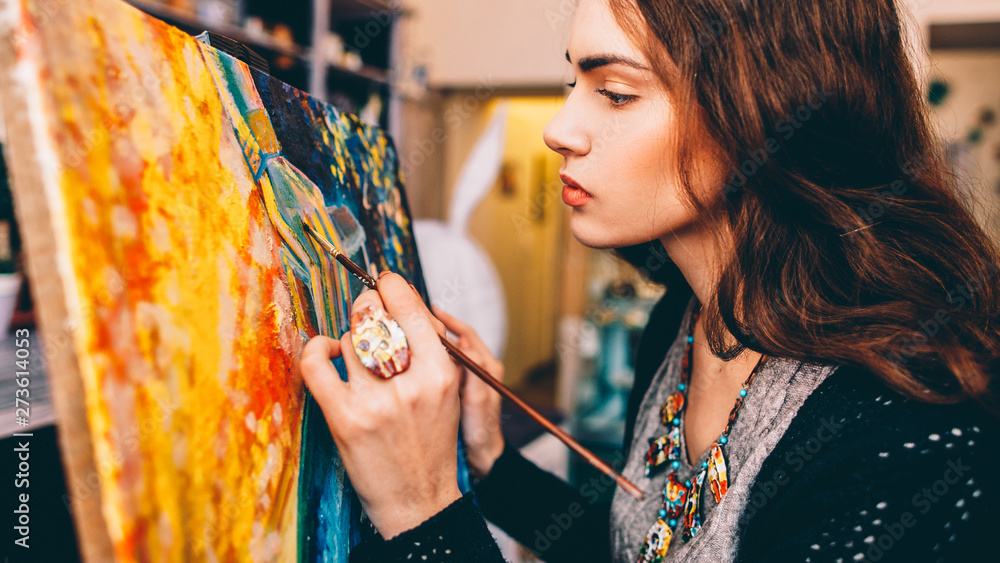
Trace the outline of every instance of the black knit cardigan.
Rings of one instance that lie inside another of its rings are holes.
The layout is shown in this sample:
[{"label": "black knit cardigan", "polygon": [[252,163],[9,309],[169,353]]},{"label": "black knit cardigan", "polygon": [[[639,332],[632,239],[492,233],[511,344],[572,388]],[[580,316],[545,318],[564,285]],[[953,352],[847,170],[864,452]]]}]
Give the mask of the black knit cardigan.
[{"label": "black knit cardigan", "polygon": [[[935,561],[998,560],[999,549],[993,542],[1000,519],[1000,496],[997,439],[1000,435],[1000,423],[974,405],[931,405],[902,397],[867,371],[841,366],[808,397],[757,475],[740,523],[737,561]],[[600,488],[613,486],[610,480],[584,483],[578,490],[526,460],[513,448],[506,448],[487,479],[475,484],[475,498],[471,492],[419,526],[387,541],[377,536],[352,550],[350,562],[375,561],[504,561],[483,520],[483,515],[548,562],[610,562],[609,504],[598,502]],[[690,290],[668,293],[654,308],[640,344],[634,384],[627,413],[626,454],[639,404],[678,329]]]}]

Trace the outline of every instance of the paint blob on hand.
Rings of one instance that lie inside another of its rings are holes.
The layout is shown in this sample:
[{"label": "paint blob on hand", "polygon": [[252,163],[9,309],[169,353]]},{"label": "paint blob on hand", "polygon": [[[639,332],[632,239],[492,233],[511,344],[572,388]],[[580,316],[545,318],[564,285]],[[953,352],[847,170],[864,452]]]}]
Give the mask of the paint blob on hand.
[{"label": "paint blob on hand", "polygon": [[386,379],[394,376],[406,370],[410,363],[410,353],[405,336],[400,326],[383,310],[373,305],[352,313],[351,323],[352,342],[363,365],[374,374]]}]

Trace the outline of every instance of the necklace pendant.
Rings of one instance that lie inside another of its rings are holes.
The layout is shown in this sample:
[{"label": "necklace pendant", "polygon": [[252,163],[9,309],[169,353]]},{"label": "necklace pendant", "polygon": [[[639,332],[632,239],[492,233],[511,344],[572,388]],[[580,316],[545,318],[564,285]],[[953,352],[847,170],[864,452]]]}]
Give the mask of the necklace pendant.
[{"label": "necklace pendant", "polygon": [[651,527],[648,532],[641,547],[637,563],[662,563],[667,553],[670,541],[672,536],[672,532],[663,519],[658,519]]},{"label": "necklace pendant", "polygon": [[684,407],[685,399],[684,394],[678,391],[668,396],[661,408],[661,420],[664,425],[671,424],[674,418],[676,418]]},{"label": "necklace pendant", "polygon": [[654,469],[666,462],[668,458],[667,446],[670,439],[669,434],[655,439],[651,438],[649,447],[646,454],[645,461],[645,476],[649,477]]},{"label": "necklace pendant", "polygon": [[650,438],[650,444],[645,457],[645,476],[649,477],[656,468],[668,461],[675,461],[679,459],[680,453],[680,427],[674,426],[667,435],[662,436],[658,438]]},{"label": "necklace pendant", "polygon": [[688,493],[688,488],[677,479],[676,472],[672,472],[668,477],[664,490],[664,507],[667,519],[676,519],[680,517],[682,513]]},{"label": "necklace pendant", "polygon": [[667,454],[668,460],[672,462],[680,460],[681,448],[680,441],[681,435],[680,426],[674,426],[668,434]]},{"label": "necklace pendant", "polygon": [[703,485],[707,470],[703,469],[698,474],[692,483],[688,495],[686,503],[684,507],[684,528],[682,534],[682,541],[686,543],[699,532],[701,527],[700,500]]},{"label": "necklace pendant", "polygon": [[717,442],[712,447],[709,458],[708,475],[709,483],[716,502],[720,502],[722,498],[726,493],[728,489],[728,481],[726,461],[722,445]]}]

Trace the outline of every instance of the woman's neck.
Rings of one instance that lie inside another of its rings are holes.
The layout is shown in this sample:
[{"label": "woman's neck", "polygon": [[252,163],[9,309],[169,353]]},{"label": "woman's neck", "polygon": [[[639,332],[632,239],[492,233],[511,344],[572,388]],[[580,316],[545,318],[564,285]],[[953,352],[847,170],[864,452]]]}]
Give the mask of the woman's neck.
[{"label": "woman's neck", "polygon": [[670,232],[659,239],[673,263],[678,267],[695,294],[701,304],[709,303],[713,295],[722,263],[721,253],[710,229],[702,226],[692,226],[680,232]]},{"label": "woman's neck", "polygon": [[[705,223],[665,235],[660,240],[674,264],[679,268],[702,306],[712,300],[723,264],[724,255],[711,229]],[[705,372],[714,373],[743,373],[743,366],[755,364],[760,354],[746,349],[740,356],[728,362],[722,360],[710,353],[707,347],[703,327],[704,315],[698,319],[696,342],[703,345],[708,353],[703,355],[700,362]],[[734,342],[733,336],[726,334],[726,342]]]}]

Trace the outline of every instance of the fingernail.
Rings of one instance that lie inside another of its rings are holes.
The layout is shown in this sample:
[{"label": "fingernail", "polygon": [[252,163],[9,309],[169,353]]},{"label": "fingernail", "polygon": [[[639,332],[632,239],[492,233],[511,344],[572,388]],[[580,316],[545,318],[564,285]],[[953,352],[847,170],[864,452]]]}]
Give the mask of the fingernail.
[{"label": "fingernail", "polygon": [[413,284],[409,284],[409,285],[416,295],[422,299],[422,297],[417,289]]},{"label": "fingernail", "polygon": [[380,279],[386,275],[390,274],[392,272],[388,270],[385,270],[379,273],[379,279]]}]

